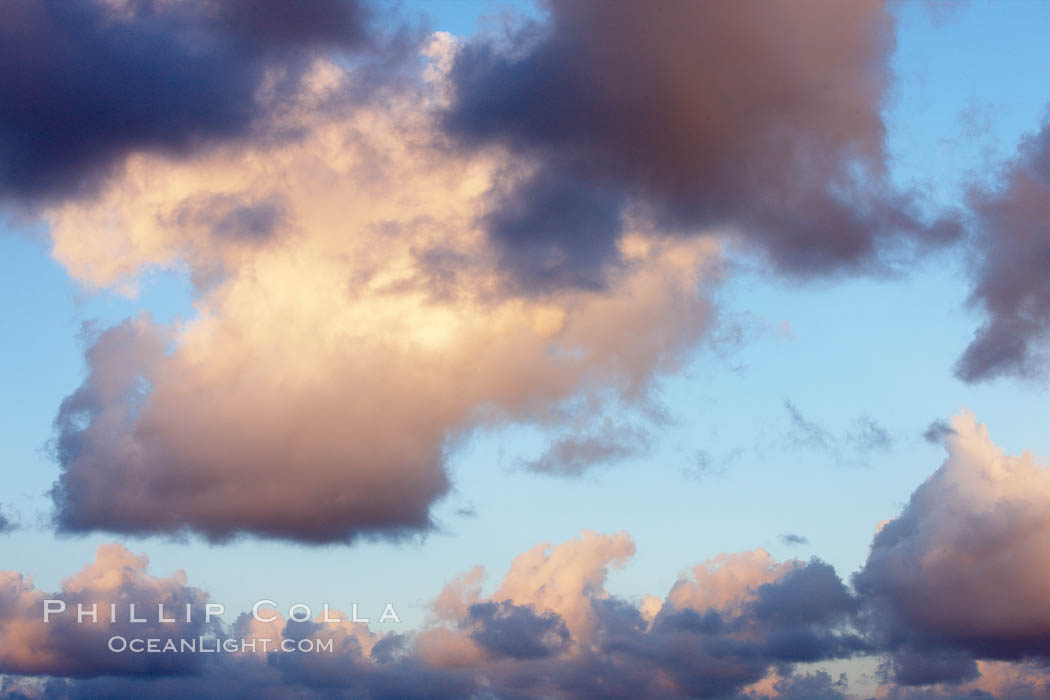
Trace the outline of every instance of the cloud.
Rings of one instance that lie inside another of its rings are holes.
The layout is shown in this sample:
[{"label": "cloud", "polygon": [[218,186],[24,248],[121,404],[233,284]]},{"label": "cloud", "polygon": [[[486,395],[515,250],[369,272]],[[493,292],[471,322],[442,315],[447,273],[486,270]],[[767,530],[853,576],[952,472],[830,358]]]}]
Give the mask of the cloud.
[{"label": "cloud", "polygon": [[1047,362],[1046,344],[1050,325],[1050,284],[1045,273],[1045,262],[1050,251],[1050,125],[1047,121],[1038,133],[1023,140],[1014,159],[1005,165],[1001,177],[994,187],[973,189],[969,197],[969,204],[975,215],[977,229],[972,252],[975,282],[969,302],[984,312],[986,319],[956,364],[956,375],[966,381],[973,382],[1005,375],[1045,379]]},{"label": "cloud", "polygon": [[[73,576],[64,580],[60,591],[49,593],[37,589],[18,572],[0,571],[0,672],[22,674],[82,677],[112,674],[145,674],[164,675],[199,672],[202,660],[200,656],[171,654],[117,654],[109,651],[107,643],[112,635],[189,639],[205,636],[214,637],[218,629],[215,620],[206,623],[204,611],[205,593],[187,585],[184,572],[177,572],[168,578],[157,578],[147,573],[148,559],[144,556],[136,556],[119,544],[99,546],[94,562]],[[47,623],[43,621],[44,599],[61,601],[66,608]],[[136,617],[144,618],[146,622],[131,622],[129,604],[136,604]],[[158,612],[162,603],[165,617],[175,618],[173,623],[158,622]],[[78,623],[79,604],[83,606],[83,622]],[[191,611],[191,621],[185,621],[187,605]]]},{"label": "cloud", "polygon": [[[786,697],[840,697],[825,673],[791,674],[792,663],[851,653],[858,639],[842,627],[856,603],[829,566],[817,561],[775,563],[762,551],[724,557],[701,565],[675,585],[666,600],[638,607],[604,590],[609,569],[626,565],[635,548],[627,533],[608,535],[586,532],[558,546],[543,543],[517,557],[493,595],[481,596],[479,568],[449,583],[432,605],[438,617],[418,632],[378,634],[332,610],[340,622],[274,620],[262,623],[245,614],[209,633],[222,638],[333,641],[333,653],[241,652],[168,656],[196,666],[173,666],[143,678],[139,666],[121,667],[118,661],[134,656],[133,664],[144,664],[151,654],[122,655],[105,652],[110,625],[65,625],[64,636],[91,627],[94,637],[82,637],[45,657],[39,644],[12,663],[10,654],[0,654],[0,672],[30,672],[52,678],[19,685],[29,696],[254,697],[557,697],[584,698],[611,694],[634,697],[730,697],[763,680]],[[155,599],[157,590],[182,592],[199,604],[207,599],[180,576],[156,580],[145,573],[146,561],[116,544],[101,548],[98,560],[64,585],[66,596],[96,597],[103,591],[124,601]],[[0,650],[48,634],[36,593],[30,603],[0,607],[0,624],[19,629],[17,638],[5,634]],[[136,636],[174,636],[190,630],[144,627],[138,633],[118,627],[115,631]],[[0,584],[0,600],[21,589],[12,575]],[[111,656],[109,661],[91,658],[93,653]]]},{"label": "cloud", "polygon": [[471,640],[495,656],[519,659],[543,658],[559,654],[570,642],[569,632],[563,619],[554,613],[537,614],[530,607],[518,605],[505,601],[501,603],[489,602],[475,603],[469,607],[466,623]]},{"label": "cloud", "polygon": [[948,457],[944,464],[915,491],[902,513],[884,526],[876,536],[864,568],[854,576],[853,584],[868,606],[875,634],[893,657],[892,666],[899,683],[910,684],[969,680],[977,675],[977,661],[1050,661],[1050,601],[1046,597],[1045,572],[1050,552],[1050,470],[1030,453],[1015,457],[1006,455],[990,441],[987,429],[966,412],[952,420],[952,431],[946,438]]},{"label": "cloud", "polygon": [[[211,602],[205,593],[189,585],[183,571],[161,579],[147,573],[148,559],[114,543],[100,547],[94,562],[63,582],[61,592],[39,592],[17,572],[0,572],[0,673],[39,676],[39,680],[4,684],[4,691],[45,698],[119,697],[182,698],[248,698],[333,697],[332,692],[359,697],[423,697],[427,688],[438,697],[462,697],[476,685],[471,679],[460,680],[455,672],[431,673],[423,666],[390,660],[385,667],[377,661],[400,636],[374,634],[365,624],[349,622],[345,613],[334,609],[329,614],[339,622],[285,620],[275,612],[273,622],[261,623],[244,613],[227,625],[217,617],[206,623],[204,604]],[[323,653],[324,659],[282,659],[274,652],[264,653],[261,645],[252,650],[217,653],[112,653],[107,646],[113,635],[134,639],[185,640],[210,644],[227,639],[270,640],[270,645],[306,639],[332,644],[333,653]],[[88,618],[77,624],[77,603],[99,606],[98,624]],[[43,599],[62,600],[67,609],[43,621]],[[158,622],[158,602],[165,605],[164,615],[174,617],[176,622]],[[145,622],[129,622],[131,602]],[[110,603],[116,603],[117,623],[110,622]],[[191,622],[185,622],[185,605],[191,608]]]},{"label": "cloud", "polygon": [[797,275],[876,267],[902,242],[941,242],[958,236],[958,225],[945,220],[928,227],[920,221],[916,196],[896,191],[887,178],[882,109],[889,79],[888,59],[894,45],[892,16],[879,1],[844,6],[836,2],[752,4],[663,2],[657,12],[644,5],[590,1],[549,3],[546,21],[509,29],[509,40],[484,37],[465,42],[455,54],[445,126],[458,143],[477,148],[506,147],[517,153],[521,166],[507,172],[493,188],[483,223],[522,287],[533,290],[598,285],[621,261],[616,243],[638,211],[650,211],[666,231],[728,226],[764,253],[779,269]]},{"label": "cloud", "polygon": [[0,39],[5,48],[0,65],[0,195],[27,201],[97,191],[106,175],[118,173],[125,157],[135,152],[191,153],[206,143],[243,137],[256,129],[262,116],[282,109],[289,88],[319,52],[352,54],[367,64],[393,50],[396,42],[375,27],[372,8],[356,0],[325,0],[287,5],[264,2],[164,2],[157,0],[79,0],[57,3],[34,0],[16,0],[8,5]]},{"label": "cloud", "polygon": [[802,413],[791,401],[785,400],[784,405],[789,417],[791,425],[791,440],[797,447],[821,450],[834,450],[837,443],[836,438],[828,431],[818,424],[806,418]]},{"label": "cloud", "polygon": [[853,421],[853,426],[846,436],[846,441],[852,445],[855,449],[862,452],[879,451],[887,451],[892,447],[893,441],[889,431],[871,417],[863,416]]},{"label": "cloud", "polygon": [[2,510],[0,510],[0,534],[9,533],[17,527],[14,523],[3,514]]},{"label": "cloud", "polygon": [[974,698],[986,698],[990,700],[1037,700],[1046,696],[1050,689],[1048,669],[1040,664],[996,662],[978,662],[976,666],[980,677],[961,683],[933,683],[921,686],[885,685],[886,691],[879,696],[892,700],[968,700]]},{"label": "cloud", "polygon": [[[215,541],[246,534],[315,542],[346,541],[362,536],[407,536],[433,527],[429,507],[449,491],[445,462],[457,437],[477,427],[516,421],[553,427],[567,404],[596,397],[612,406],[643,405],[653,376],[677,368],[712,326],[713,310],[705,292],[719,282],[720,245],[711,237],[665,240],[643,225],[620,242],[625,264],[602,290],[569,289],[540,299],[507,291],[506,276],[476,219],[504,155],[449,154],[433,122],[438,84],[392,94],[381,104],[336,111],[314,108],[342,90],[344,68],[320,59],[304,75],[277,120],[300,133],[296,140],[247,140],[205,148],[182,158],[136,153],[92,200],[66,202],[48,210],[55,256],[81,283],[134,293],[137,275],[156,266],[188,270],[196,285],[196,317],[162,325],[145,315],[88,335],[85,382],[65,399],[56,418],[56,455],[63,471],[53,490],[58,525],[62,530],[131,533],[196,532]],[[581,443],[556,449],[562,465],[582,469],[599,445]]]},{"label": "cloud", "polygon": [[950,436],[956,434],[950,423],[942,419],[936,419],[930,423],[922,435],[923,439],[934,444],[941,444]]},{"label": "cloud", "polygon": [[650,436],[646,430],[638,426],[605,419],[594,431],[581,433],[576,431],[555,438],[537,458],[524,463],[525,468],[532,472],[562,476],[578,476],[588,470],[645,454],[649,448]]},{"label": "cloud", "polygon": [[739,460],[744,454],[743,448],[733,448],[733,449],[717,458],[711,455],[709,451],[702,449],[696,451],[694,464],[683,470],[683,474],[688,478],[696,480],[702,480],[713,477],[720,477],[726,474],[730,466]]},{"label": "cloud", "polygon": [[807,537],[794,533],[787,533],[780,536],[781,542],[787,545],[805,545],[810,543]]},{"label": "cloud", "polygon": [[846,700],[850,697],[844,673],[836,681],[825,671],[818,671],[810,673],[800,673],[784,678],[777,679],[772,685],[772,696],[780,700]]},{"label": "cloud", "polygon": [[513,562],[501,585],[492,598],[532,606],[539,610],[547,610],[557,613],[564,619],[573,638],[579,642],[592,638],[599,621],[591,600],[605,598],[604,584],[610,568],[622,568],[635,553],[634,541],[626,532],[608,536],[585,530],[580,538],[567,541],[556,547],[544,542],[519,555]]},{"label": "cloud", "polygon": [[[1034,578],[1040,561],[994,553],[970,546],[986,537],[984,530],[949,532],[967,551],[948,545],[943,562],[913,541],[890,542],[878,534],[868,562],[849,588],[831,566],[817,559],[777,561],[763,550],[718,555],[683,572],[666,594],[629,602],[605,588],[611,570],[627,566],[636,548],[628,533],[602,534],[588,531],[561,544],[542,543],[520,554],[488,594],[484,569],[476,567],[449,582],[431,602],[432,617],[418,630],[380,633],[332,608],[336,622],[285,620],[257,621],[247,613],[206,626],[200,609],[209,599],[180,572],[164,579],[147,574],[147,560],[116,544],[101,547],[95,562],[63,582],[60,592],[44,594],[13,572],[0,573],[0,673],[31,674],[37,678],[5,683],[4,692],[51,698],[134,696],[156,698],[509,697],[761,698],[838,699],[852,697],[845,678],[834,679],[814,663],[865,656],[882,659],[877,697],[931,700],[970,697],[1010,700],[1042,697],[1050,682]],[[960,437],[951,459],[918,490],[903,514],[882,531],[891,533],[922,504],[955,518],[994,517],[1009,525],[1016,498],[1005,498],[1003,518],[995,514],[995,498],[1034,486],[1023,472],[1036,467],[1020,458],[984,462],[977,428],[956,422]],[[113,633],[133,636],[192,637],[332,642],[332,653],[295,653],[255,650],[193,655],[110,654],[105,647]],[[75,613],[42,622],[43,598],[63,599],[73,611],[76,602],[149,603],[192,604],[194,623],[74,625]],[[943,524],[926,519],[919,525],[931,548],[945,544]],[[1016,551],[1035,555],[1046,538],[1036,531]],[[968,482],[942,483],[944,473],[958,467],[970,477]],[[970,498],[990,480],[1001,491],[982,493],[982,506]],[[977,571],[940,575],[964,559]]]},{"label": "cloud", "polygon": [[867,455],[873,452],[887,452],[893,447],[893,439],[888,430],[874,419],[868,416],[861,416],[852,420],[850,429],[839,437],[819,424],[807,418],[797,406],[786,399],[784,404],[791,426],[787,441],[795,448],[824,452],[841,461],[847,461],[844,448],[848,448],[853,454],[850,459],[862,463]]}]

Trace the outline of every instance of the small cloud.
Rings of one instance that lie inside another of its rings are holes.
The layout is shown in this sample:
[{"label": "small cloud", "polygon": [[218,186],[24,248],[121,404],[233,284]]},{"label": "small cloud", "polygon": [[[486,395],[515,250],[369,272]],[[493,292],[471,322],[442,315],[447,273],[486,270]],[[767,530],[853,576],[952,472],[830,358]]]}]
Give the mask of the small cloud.
[{"label": "small cloud", "polygon": [[477,512],[473,505],[466,505],[455,510],[454,514],[461,517],[474,518],[478,516]]},{"label": "small cloud", "polygon": [[946,438],[956,432],[947,421],[940,419],[936,419],[930,423],[922,435],[923,439],[932,444],[942,444]]},{"label": "small cloud", "polygon": [[853,429],[846,435],[846,440],[858,450],[863,452],[888,450],[892,447],[893,441],[887,429],[870,417],[863,416],[853,421]]},{"label": "small cloud", "polygon": [[794,533],[786,533],[780,536],[780,540],[783,544],[790,545],[805,545],[810,543],[807,537]]},{"label": "small cloud", "polygon": [[596,432],[567,435],[551,442],[540,456],[523,464],[526,469],[533,472],[561,476],[578,476],[595,467],[619,462],[645,453],[649,448],[650,441],[648,432],[639,426],[619,423],[606,419]]},{"label": "small cloud", "polygon": [[683,470],[684,475],[689,478],[700,481],[709,478],[715,478],[723,476],[731,465],[737,461],[744,453],[743,448],[736,448],[718,458],[713,456],[706,450],[701,449],[696,452],[693,465]]},{"label": "small cloud", "polygon": [[721,475],[725,470],[718,471],[713,468],[713,460],[709,452],[701,449],[697,451],[693,466],[685,470],[686,475],[699,480],[712,475]]},{"label": "small cloud", "polygon": [[836,439],[831,433],[818,424],[806,418],[796,406],[790,400],[785,400],[784,405],[791,421],[791,432],[789,436],[790,441],[796,446],[810,449],[833,450],[836,444]]},{"label": "small cloud", "polygon": [[3,511],[0,509],[0,534],[6,534],[18,528],[17,525],[4,515]]},{"label": "small cloud", "polygon": [[790,427],[786,440],[788,445],[795,448],[827,453],[840,464],[867,465],[867,454],[878,451],[883,452],[890,450],[893,445],[893,439],[889,431],[871,416],[862,415],[852,420],[850,429],[845,432],[836,434],[806,417],[796,405],[789,400],[785,400],[784,405],[790,419]]}]

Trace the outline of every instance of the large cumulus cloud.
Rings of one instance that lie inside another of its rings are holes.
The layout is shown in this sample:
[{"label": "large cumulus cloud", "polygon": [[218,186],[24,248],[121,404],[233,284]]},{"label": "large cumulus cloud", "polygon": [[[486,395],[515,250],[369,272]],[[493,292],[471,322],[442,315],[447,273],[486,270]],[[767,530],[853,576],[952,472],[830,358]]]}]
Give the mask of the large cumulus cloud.
[{"label": "large cumulus cloud", "polygon": [[[446,448],[464,430],[502,420],[552,422],[556,405],[585,396],[600,402],[642,401],[653,373],[673,369],[704,335],[713,315],[703,287],[719,282],[719,245],[711,238],[663,240],[642,220],[622,243],[623,265],[609,290],[565,290],[541,299],[512,293],[483,231],[475,224],[484,194],[509,155],[452,155],[439,142],[425,88],[340,112],[316,108],[345,89],[345,69],[322,59],[307,72],[275,124],[295,125],[300,138],[216,145],[180,159],[136,153],[96,197],[49,208],[55,256],[83,283],[133,292],[137,274],[154,266],[188,268],[197,292],[197,319],[161,325],[144,316],[88,334],[87,378],[58,411],[55,449],[63,471],[53,491],[61,528],[143,533],[193,530],[216,540],[246,532],[315,542],[347,540],[363,534],[401,535],[430,527],[429,506],[447,491]],[[433,80],[439,81],[443,44],[438,41]]]},{"label": "large cumulus cloud", "polygon": [[[340,3],[277,11],[272,5],[140,2],[23,7],[47,27],[66,22],[64,12],[90,12],[84,40],[100,51],[96,83],[74,74],[84,93],[104,100],[109,69],[155,48],[154,25],[169,16],[194,30],[165,32],[175,54],[201,42],[202,61],[232,46],[257,98],[233,140],[186,117],[188,134],[162,128],[156,137],[188,140],[186,149],[101,122],[119,141],[93,140],[105,155],[69,153],[67,173],[95,172],[109,161],[122,166],[94,184],[93,197],[52,200],[45,209],[57,259],[81,283],[133,293],[138,275],[155,267],[187,269],[195,285],[198,319],[164,326],[144,316],[88,336],[87,377],[59,410],[55,446],[63,472],[53,491],[60,528],[130,532],[196,531],[216,540],[247,533],[319,542],[418,532],[430,526],[429,507],[449,489],[446,454],[461,433],[492,421],[550,421],[556,407],[586,394],[595,402],[638,401],[655,373],[673,369],[709,328],[713,313],[701,290],[719,279],[719,240],[740,232],[792,272],[825,271],[876,263],[903,231],[925,240],[942,236],[918,221],[917,204],[886,184],[881,109],[893,25],[881,5],[748,6],[668,3],[642,17],[634,4],[553,3],[548,24],[522,31],[514,50],[481,39],[461,45],[439,35],[424,73],[373,100],[356,101],[358,64],[323,53],[373,47],[362,7]],[[570,475],[632,455],[632,425],[616,423],[611,435],[568,436],[530,465],[539,472]],[[124,104],[97,109],[118,116]]]},{"label": "large cumulus cloud", "polygon": [[652,4],[584,1],[546,3],[547,23],[523,26],[508,40],[484,38],[467,42],[455,55],[445,127],[463,143],[479,147],[497,144],[512,149],[527,165],[504,173],[492,190],[492,205],[483,220],[523,287],[600,286],[609,268],[619,262],[617,242],[632,211],[651,210],[668,230],[690,231],[713,225],[731,226],[766,253],[780,269],[800,274],[874,265],[901,240],[935,241],[953,237],[957,228],[946,220],[924,226],[915,197],[888,184],[881,111],[889,79],[888,58],[894,43],[892,18],[881,2],[727,3],[671,1]]}]

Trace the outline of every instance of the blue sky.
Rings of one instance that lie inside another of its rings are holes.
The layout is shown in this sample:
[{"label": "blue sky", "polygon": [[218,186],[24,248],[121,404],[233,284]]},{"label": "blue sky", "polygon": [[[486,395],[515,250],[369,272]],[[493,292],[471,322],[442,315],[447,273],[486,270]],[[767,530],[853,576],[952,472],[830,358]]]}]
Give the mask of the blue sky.
[{"label": "blue sky", "polygon": [[[658,378],[655,395],[667,419],[651,428],[652,449],[572,479],[533,474],[520,465],[541,452],[548,436],[536,427],[514,425],[478,431],[453,451],[448,465],[454,488],[434,509],[438,530],[403,542],[373,541],[315,546],[253,539],[215,545],[197,539],[54,534],[47,492],[60,472],[47,448],[58,406],[84,377],[82,330],[86,323],[106,327],[147,310],[159,322],[194,315],[192,288],[184,272],[156,270],[145,275],[136,298],[83,287],[50,257],[48,233],[8,221],[0,238],[0,292],[7,301],[0,322],[0,379],[7,401],[0,402],[2,507],[20,526],[0,539],[2,568],[24,572],[46,591],[90,559],[100,542],[120,541],[149,555],[155,574],[179,569],[229,608],[242,611],[259,598],[308,603],[359,601],[370,607],[394,601],[408,626],[422,624],[428,602],[448,579],[481,563],[495,584],[517,554],[542,541],[563,542],[584,530],[631,532],[638,550],[628,568],[612,573],[608,588],[629,599],[666,594],[684,567],[720,553],[765,548],[777,559],[821,557],[844,577],[863,566],[877,524],[896,515],[919,484],[945,459],[944,448],[921,439],[927,425],[967,407],[989,426],[995,442],[1011,453],[1050,454],[1050,408],[1045,385],[1007,378],[967,385],[953,376],[952,366],[982,320],[977,310],[968,307],[967,262],[958,249],[937,250],[898,274],[796,281],[771,276],[744,258],[718,294],[720,316],[741,334],[717,347],[703,343],[679,372]],[[891,5],[899,21],[891,87],[884,113],[892,180],[903,185],[919,185],[936,205],[959,203],[967,183],[990,180],[1021,139],[1037,130],[1050,100],[1049,63],[1050,3],[1016,1],[925,6],[910,2]],[[502,3],[405,2],[405,12],[427,12],[435,29],[468,36],[501,10]],[[887,449],[857,449],[847,436],[866,418],[885,428],[891,440]],[[828,447],[798,445],[787,403],[830,438]],[[779,539],[788,532],[803,535],[809,543],[789,546]],[[697,470],[703,453],[709,468]]]}]

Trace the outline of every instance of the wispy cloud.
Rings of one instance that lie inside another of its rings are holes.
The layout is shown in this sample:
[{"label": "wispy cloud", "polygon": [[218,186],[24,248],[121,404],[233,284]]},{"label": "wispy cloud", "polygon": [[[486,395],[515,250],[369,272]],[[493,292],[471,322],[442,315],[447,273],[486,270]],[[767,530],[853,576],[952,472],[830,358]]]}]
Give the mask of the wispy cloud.
[{"label": "wispy cloud", "polygon": [[791,448],[823,452],[832,456],[838,461],[844,463],[848,461],[863,462],[872,452],[885,452],[892,449],[894,442],[890,432],[874,419],[868,416],[862,416],[852,419],[850,426],[843,434],[837,435],[823,426],[806,417],[796,405],[789,400],[785,400],[784,405],[789,421],[789,430],[786,439]]},{"label": "wispy cloud", "polygon": [[694,454],[694,462],[684,470],[684,475],[689,478],[700,481],[711,478],[717,478],[726,474],[732,465],[739,461],[745,454],[744,448],[735,448],[719,456],[712,455],[708,450],[700,449]]}]

